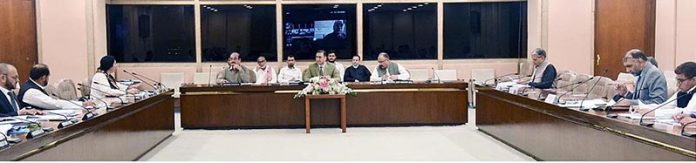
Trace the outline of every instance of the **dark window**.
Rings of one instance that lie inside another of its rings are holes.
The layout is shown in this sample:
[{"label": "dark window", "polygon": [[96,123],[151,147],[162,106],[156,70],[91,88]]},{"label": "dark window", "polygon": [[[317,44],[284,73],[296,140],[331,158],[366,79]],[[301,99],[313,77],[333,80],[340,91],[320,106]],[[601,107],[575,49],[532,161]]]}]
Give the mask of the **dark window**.
[{"label": "dark window", "polygon": [[444,59],[488,58],[526,58],[527,40],[527,2],[489,2],[487,3],[444,3]]},{"label": "dark window", "polygon": [[239,52],[243,61],[256,61],[257,57],[264,56],[269,61],[275,61],[277,57],[276,34],[276,18],[275,5],[202,5],[201,10],[202,54],[203,61],[225,61],[229,58],[229,54],[233,52]]},{"label": "dark window", "polygon": [[108,55],[114,56],[118,62],[195,62],[195,47],[194,24],[194,17],[193,6],[185,5],[107,5],[107,29]]},{"label": "dark window", "polygon": [[356,16],[354,4],[329,4],[325,5],[283,5],[283,30],[284,56],[290,55],[294,55],[296,59],[306,60],[315,58],[315,52],[319,49],[336,51],[337,58],[342,59],[349,59],[356,54],[356,43],[355,39],[356,35]]},{"label": "dark window", "polygon": [[364,21],[364,58],[368,60],[375,60],[380,52],[387,52],[391,59],[437,59],[437,12],[436,3],[400,3],[398,4],[365,4],[363,9]]}]

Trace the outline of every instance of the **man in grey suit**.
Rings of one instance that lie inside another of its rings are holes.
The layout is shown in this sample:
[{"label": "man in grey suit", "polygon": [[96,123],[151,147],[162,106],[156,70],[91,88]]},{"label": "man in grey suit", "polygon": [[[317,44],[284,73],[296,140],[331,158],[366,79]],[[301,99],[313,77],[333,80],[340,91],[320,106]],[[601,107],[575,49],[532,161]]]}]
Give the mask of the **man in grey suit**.
[{"label": "man in grey suit", "polygon": [[662,104],[667,98],[667,87],[666,80],[662,72],[655,66],[650,63],[645,53],[637,49],[632,49],[627,52],[623,63],[629,73],[632,73],[636,78],[636,83],[633,84],[635,88],[632,93],[628,91],[626,84],[621,84],[617,85],[616,90],[617,95],[615,95],[614,100],[618,101],[622,98],[627,99],[622,101],[621,104],[628,104],[629,101],[631,105],[637,105],[639,101],[645,104]]},{"label": "man in grey suit", "polygon": [[249,83],[256,83],[256,77],[254,71],[250,69],[245,66],[241,65],[241,61],[240,54],[236,52],[232,52],[227,62],[229,67],[224,68],[223,71],[220,71],[217,76],[217,84],[226,84],[230,83],[234,84]]}]

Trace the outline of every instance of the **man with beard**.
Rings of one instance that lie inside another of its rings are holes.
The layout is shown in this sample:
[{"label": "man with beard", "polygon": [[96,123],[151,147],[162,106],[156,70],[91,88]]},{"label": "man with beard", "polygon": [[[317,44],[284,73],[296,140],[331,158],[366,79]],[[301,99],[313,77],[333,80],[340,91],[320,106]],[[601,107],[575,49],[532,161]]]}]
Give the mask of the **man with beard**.
[{"label": "man with beard", "polygon": [[[30,71],[30,79],[25,82],[20,89],[18,96],[18,100],[21,107],[30,107],[42,110],[69,109],[81,109],[74,104],[68,101],[53,98],[45,91],[45,87],[48,85],[50,72],[48,66],[44,64],[37,64],[32,67]],[[94,103],[88,101],[82,103],[82,106],[94,106]]]},{"label": "man with beard", "polygon": [[295,81],[301,81],[302,79],[302,71],[300,68],[296,68],[295,65],[295,57],[291,55],[290,54],[287,58],[286,63],[287,61],[287,66],[283,67],[280,71],[278,77],[278,82],[281,83],[287,83]]},{"label": "man with beard", "polygon": [[637,79],[635,84],[634,82],[634,88],[633,92],[629,92],[626,84],[619,84],[616,88],[616,94],[613,100],[618,101],[623,98],[628,100],[623,100],[617,105],[627,105],[630,101],[630,105],[638,105],[639,101],[645,104],[659,104],[664,102],[667,98],[667,86],[665,77],[661,71],[649,62],[645,53],[637,49],[632,49],[627,52],[624,59],[624,65],[629,73],[632,73]]},{"label": "man with beard", "polygon": [[19,79],[18,73],[16,68],[12,65],[4,63],[0,63],[0,110],[1,116],[10,116],[27,115],[44,114],[40,111],[35,109],[31,109],[21,108],[18,101],[17,102],[17,97],[13,90],[15,89]]},{"label": "man with beard", "polygon": [[338,62],[336,62],[337,56],[335,51],[329,51],[327,60],[329,63],[334,65],[339,72],[340,76],[340,79],[343,79],[344,75],[345,68],[344,65]]}]

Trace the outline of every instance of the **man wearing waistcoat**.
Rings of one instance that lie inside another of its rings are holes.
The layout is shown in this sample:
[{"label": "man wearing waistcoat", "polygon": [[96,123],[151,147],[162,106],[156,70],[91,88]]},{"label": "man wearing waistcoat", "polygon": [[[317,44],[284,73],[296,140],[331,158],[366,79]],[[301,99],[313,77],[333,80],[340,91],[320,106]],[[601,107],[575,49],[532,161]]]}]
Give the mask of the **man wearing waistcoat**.
[{"label": "man wearing waistcoat", "polygon": [[410,75],[406,68],[399,64],[390,61],[390,58],[388,54],[383,52],[378,55],[378,66],[376,66],[370,78],[371,81],[387,81],[406,80],[410,80]]}]

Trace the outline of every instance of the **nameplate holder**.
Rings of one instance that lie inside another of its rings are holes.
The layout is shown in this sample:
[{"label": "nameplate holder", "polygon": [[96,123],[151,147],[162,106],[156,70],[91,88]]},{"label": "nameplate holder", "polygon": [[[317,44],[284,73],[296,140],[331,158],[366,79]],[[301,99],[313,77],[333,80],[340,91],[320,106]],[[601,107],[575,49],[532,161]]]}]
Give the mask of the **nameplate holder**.
[{"label": "nameplate holder", "polygon": [[26,137],[29,139],[31,139],[39,136],[44,134],[45,132],[44,133],[43,129],[35,129],[37,130],[33,130],[28,133]]},{"label": "nameplate holder", "polygon": [[557,104],[558,100],[558,97],[554,94],[548,94],[544,102],[551,104]]},{"label": "nameplate holder", "polygon": [[82,119],[83,121],[88,120],[94,118],[97,114],[92,112],[89,112],[85,113]]},{"label": "nameplate holder", "polygon": [[59,123],[58,127],[59,129],[69,126],[73,125],[74,123],[73,121],[67,120],[69,121],[64,121]]},{"label": "nameplate holder", "polygon": [[0,137],[0,149],[1,149],[5,148],[9,146],[9,142],[8,142],[6,137],[4,136],[3,135],[1,139]]}]

